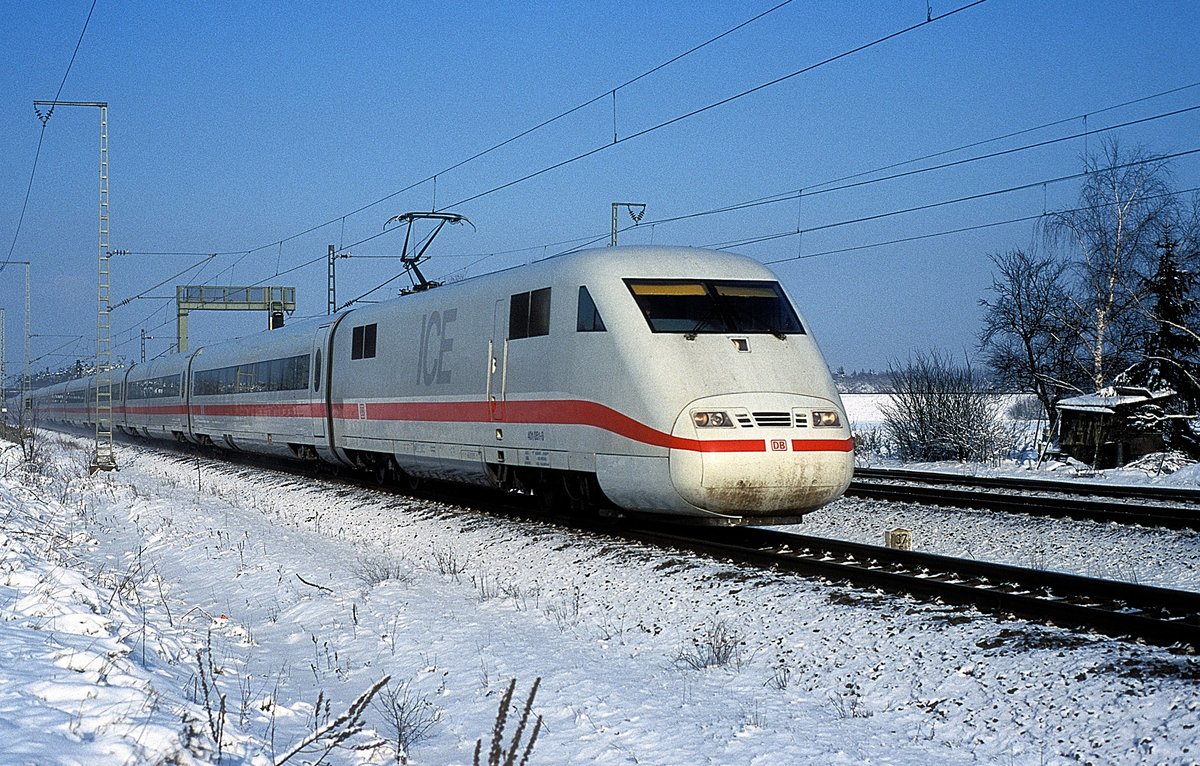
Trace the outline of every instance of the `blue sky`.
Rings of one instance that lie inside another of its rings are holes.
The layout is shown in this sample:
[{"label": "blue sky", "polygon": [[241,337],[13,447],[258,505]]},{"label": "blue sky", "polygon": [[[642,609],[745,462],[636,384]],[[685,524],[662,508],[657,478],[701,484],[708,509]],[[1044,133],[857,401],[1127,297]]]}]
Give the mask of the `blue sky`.
[{"label": "blue sky", "polygon": [[[646,218],[620,241],[704,246],[790,232],[789,236],[729,248],[771,262],[813,327],[831,366],[879,369],[916,351],[974,352],[980,300],[990,281],[989,253],[1036,244],[1031,221],[839,253],[825,253],[1029,216],[1074,203],[1078,180],[844,226],[833,224],[1078,173],[1107,126],[1199,105],[1200,65],[1195,53],[1200,11],[1190,2],[1011,2],[991,1],[495,193],[451,207],[476,225],[445,230],[425,271],[432,279],[495,270],[561,251],[565,240],[606,239],[612,201],[645,202]],[[611,96],[451,172],[441,170],[602,93],[776,5],[777,1],[738,3],[176,3],[99,1],[60,98],[109,102],[111,246],[135,252],[231,252],[170,283],[284,284],[298,287],[300,315],[324,314],[326,245],[350,245],[375,234],[396,212],[447,206],[605,144],[614,138]],[[925,20],[926,2],[795,2],[617,92],[616,131],[625,137]],[[33,262],[33,355],[38,369],[94,356],[98,113],[60,108],[48,123],[30,199],[11,257]],[[56,0],[44,3],[6,3],[0,93],[0,257],[12,246],[41,128],[31,101],[55,96],[91,4],[90,0]],[[175,335],[169,287],[150,287],[201,259],[196,257],[131,255],[113,260],[113,301],[148,293],[113,311],[115,354],[136,361],[139,329],[146,328],[150,356],[164,351]],[[817,194],[837,179],[1066,118],[1069,122],[924,162],[929,165],[1090,131],[1091,135],[944,170]],[[1114,131],[1122,144],[1165,154],[1200,149],[1199,110]],[[396,271],[386,258],[339,261],[339,303],[365,292]],[[0,274],[0,304],[7,308],[8,367],[20,364],[23,273],[11,267]],[[192,345],[260,328],[261,316],[193,315]],[[798,190],[801,199],[673,222],[668,219]],[[1173,161],[1178,188],[1200,187],[1200,154]],[[395,232],[349,249],[356,255],[395,255],[403,235]],[[438,180],[350,214],[435,173]],[[1175,93],[1112,111],[1108,107],[1179,88]],[[931,4],[935,18],[966,2]],[[275,276],[314,258],[310,267]]]}]

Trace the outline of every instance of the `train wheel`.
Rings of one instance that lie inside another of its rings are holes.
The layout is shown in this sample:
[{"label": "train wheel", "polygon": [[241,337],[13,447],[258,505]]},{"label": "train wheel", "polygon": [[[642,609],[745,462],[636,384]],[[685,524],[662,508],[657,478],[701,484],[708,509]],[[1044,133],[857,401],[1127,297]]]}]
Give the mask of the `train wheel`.
[{"label": "train wheel", "polygon": [[602,496],[594,476],[581,473],[573,473],[563,476],[564,494],[564,501],[568,504],[571,514],[577,518],[583,519],[596,518],[599,514]]},{"label": "train wheel", "polygon": [[543,474],[534,489],[533,493],[539,512],[543,515],[554,515],[563,513],[566,497],[566,493],[562,478],[552,474],[548,475]]}]

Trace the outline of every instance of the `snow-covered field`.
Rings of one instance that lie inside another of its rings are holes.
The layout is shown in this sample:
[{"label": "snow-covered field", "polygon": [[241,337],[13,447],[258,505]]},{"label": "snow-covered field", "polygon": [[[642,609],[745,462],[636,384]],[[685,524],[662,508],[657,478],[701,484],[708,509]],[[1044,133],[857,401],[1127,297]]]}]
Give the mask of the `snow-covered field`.
[{"label": "snow-covered field", "polygon": [[[1017,421],[1014,426],[1023,434],[1030,447],[1020,460],[1009,460],[997,465],[986,465],[979,463],[910,463],[899,466],[893,466],[877,456],[866,454],[860,449],[856,454],[856,463],[865,467],[900,467],[913,470],[928,470],[980,476],[1009,476],[1070,481],[1080,480],[1073,467],[1061,462],[1049,461],[1039,465],[1032,445],[1036,442],[1038,434],[1046,427],[1045,421]],[[1149,472],[1135,468],[1110,469],[1097,473],[1089,472],[1083,481],[1105,484],[1160,486],[1200,489],[1200,464],[1189,465],[1180,470],[1171,470],[1175,466],[1168,464],[1167,469]],[[882,408],[892,396],[886,393],[841,394],[852,431],[857,434],[881,429],[884,419]],[[1021,395],[1005,395],[1008,402],[1006,409],[1029,397]]]},{"label": "snow-covered field", "polygon": [[[122,446],[120,472],[86,477],[87,443],[49,435],[41,469],[27,472],[15,447],[0,456],[0,764],[274,763],[383,678],[393,679],[364,712],[361,730],[328,754],[328,763],[468,764],[481,737],[485,763],[497,707],[510,679],[517,678],[506,742],[535,679],[541,679],[532,710],[544,720],[529,764],[919,764],[1200,763],[1200,661],[1169,652],[796,577],[777,575],[526,522],[492,518],[413,500]],[[1038,532],[1017,527],[996,540],[981,532],[975,550],[1000,550]],[[1177,580],[1189,576],[1157,559],[1139,563],[1139,577]],[[426,730],[398,754],[398,721]],[[316,763],[328,736],[287,762]],[[802,531],[817,532],[845,509],[838,504]]]}]

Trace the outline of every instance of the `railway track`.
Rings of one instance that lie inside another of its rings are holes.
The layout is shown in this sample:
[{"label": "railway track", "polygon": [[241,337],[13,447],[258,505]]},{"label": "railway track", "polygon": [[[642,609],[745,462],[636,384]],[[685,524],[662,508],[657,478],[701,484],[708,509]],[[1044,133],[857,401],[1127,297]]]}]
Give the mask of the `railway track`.
[{"label": "railway track", "polygon": [[658,525],[641,525],[620,534],[651,543],[673,545],[743,563],[878,588],[977,607],[981,610],[1171,647],[1190,652],[1200,651],[1200,593],[1174,590],[1079,576],[806,536],[760,528],[674,528]]},{"label": "railway track", "polygon": [[[1147,586],[828,539],[756,527],[687,527],[658,523],[595,521],[584,523],[572,519],[564,523],[573,528],[651,544],[682,548],[748,565],[811,576],[976,607],[980,610],[1171,647],[1188,652],[1200,651],[1200,593]],[[415,494],[491,512],[502,506],[504,516],[544,517],[530,510],[536,505],[475,488],[460,487],[448,492],[422,491]],[[242,454],[229,462],[296,475],[309,473],[312,466]],[[370,490],[381,489],[362,477],[331,472],[323,473],[322,479]],[[183,456],[198,453],[193,447],[166,450]]]},{"label": "railway track", "polygon": [[1200,529],[1200,490],[1151,487],[1088,485],[1074,484],[1068,481],[1012,479],[993,477],[972,477],[939,473],[859,468],[847,493],[849,496],[1060,517],[1083,518],[1098,521],[1161,527]]},{"label": "railway track", "polygon": [[[741,564],[812,576],[978,608],[983,611],[1171,647],[1190,652],[1200,651],[1200,593],[1141,585],[822,538],[757,527],[692,527],[626,520],[616,525],[610,520],[555,519],[572,528],[655,545],[676,547],[725,558]],[[415,495],[450,502],[506,517],[545,518],[528,499],[470,487],[438,487],[435,483]],[[302,464],[239,454],[233,462],[290,473],[304,473]],[[396,488],[380,488],[358,474],[327,473],[324,480],[355,485],[363,489],[396,492]]]}]

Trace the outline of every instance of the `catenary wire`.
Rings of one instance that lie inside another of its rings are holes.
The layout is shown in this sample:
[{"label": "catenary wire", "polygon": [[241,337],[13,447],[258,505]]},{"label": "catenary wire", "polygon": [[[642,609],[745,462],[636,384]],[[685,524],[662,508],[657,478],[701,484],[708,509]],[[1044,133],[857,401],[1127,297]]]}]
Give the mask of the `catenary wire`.
[{"label": "catenary wire", "polygon": [[[620,138],[614,135],[614,142],[606,144],[453,203],[448,207],[456,207],[511,187],[596,154],[618,144],[641,137],[787,81],[839,60],[852,56],[933,23],[938,22],[982,4],[987,0],[976,0],[936,16],[930,15],[925,20],[893,32],[761,84]],[[231,270],[252,253],[287,242],[341,220],[347,216],[340,216],[288,237],[245,251],[243,256],[229,266],[227,270]],[[271,278],[308,266],[325,257],[323,256],[277,274]],[[353,243],[350,248],[383,236],[385,230]],[[417,186],[419,182],[391,195],[385,199]]]},{"label": "catenary wire", "polygon": [[[23,202],[8,255],[0,265],[1,273],[12,260],[28,205],[39,159],[47,123],[55,108],[51,105],[39,132],[38,140],[32,167]],[[58,101],[78,53],[96,6],[97,0],[93,0],[86,19],[74,49],[55,96],[54,101]]]},{"label": "catenary wire", "polygon": [[793,0],[786,0],[707,40],[596,96],[574,107],[568,109],[542,122],[452,165],[360,207],[350,212],[333,218],[281,239],[244,251],[248,255],[261,250],[286,243],[353,216],[431,181],[514,142],[609,96],[616,91],[624,88],[704,48],[789,4]]},{"label": "catenary wire", "polygon": [[[1075,173],[1038,181],[931,203],[924,204],[805,228],[798,231],[794,229],[758,237],[728,242],[709,244],[704,247],[727,247],[738,246],[807,233],[862,223],[910,213],[923,211],[955,204],[989,198],[1019,191],[1023,191],[1085,177],[1090,174],[1087,170]],[[1188,156],[1200,153],[1200,148],[1195,148],[1116,165],[1109,166],[1105,169],[1115,170]]]},{"label": "catenary wire", "polygon": [[[649,134],[664,128],[812,71],[826,65],[876,46],[932,23],[940,21],[986,2],[986,0],[976,0],[965,5],[893,32],[869,42],[826,58],[815,63],[733,95],[669,119],[621,138],[614,137],[614,142],[604,144],[515,179],[493,187],[453,203],[447,207],[452,208],[465,204],[532,179],[544,174],[587,158],[614,146]],[[349,246],[354,247],[382,236],[386,230],[367,237]]]},{"label": "catenary wire", "polygon": [[[764,265],[772,265],[852,252],[968,232],[1037,220],[1045,217],[1049,213],[1038,213],[1009,219],[962,227],[861,245],[839,248],[783,258],[764,261]],[[1200,186],[1170,192],[1166,195],[1152,195],[1144,199],[1155,199],[1163,197],[1200,192]],[[1069,214],[1097,209],[1094,205],[1052,211],[1056,214]]]},{"label": "catenary wire", "polygon": [[[645,225],[670,223],[718,214],[743,210],[756,207],[820,195],[950,168],[1048,146],[1076,139],[1194,112],[1200,110],[1200,104],[1096,129],[1032,143],[940,164],[875,178],[847,183],[835,186],[826,186],[834,181],[816,185],[828,187],[811,190],[813,187],[776,194],[741,203],[736,203],[705,211],[652,220],[639,225]],[[846,178],[851,178],[879,171],[865,171]]]},{"label": "catenary wire", "polygon": [[[620,228],[618,232],[624,232],[635,228],[675,222],[724,213],[782,201],[798,199],[801,195],[808,196],[901,177],[994,157],[1096,134],[1193,111],[1200,107],[1193,106],[1119,124],[1092,129],[1086,132],[983,155],[907,173],[877,178],[871,181],[830,188],[821,188],[915,163],[1075,121],[1078,116],[1059,119],[917,157],[807,185],[802,189],[781,192],[741,202],[728,204],[702,211],[646,221]],[[592,236],[583,236],[547,245],[542,244],[489,254],[484,257],[572,244],[576,246],[549,257],[565,254],[599,242],[609,237],[610,232]],[[1101,114],[1198,87],[1200,82],[1194,82],[1091,111],[1085,115]]]},{"label": "catenary wire", "polygon": [[456,207],[506,189],[592,156],[618,145],[658,131],[669,126],[727,104],[812,71],[823,66],[862,52],[925,26],[945,19],[979,5],[988,0],[976,0],[970,3],[888,34],[872,41],[834,55],[790,73],[656,124],[621,138],[614,137],[614,142],[604,144],[515,179],[490,188],[452,203],[449,207]]},{"label": "catenary wire", "polygon": [[[1046,140],[976,156],[934,166],[912,170],[886,176],[808,192],[809,196],[841,190],[947,168],[1041,147],[1079,138],[1086,134],[1076,133],[1070,135]],[[660,219],[649,222],[654,224],[675,222],[710,215],[740,210],[761,205],[770,204],[796,198],[799,193],[782,193],[752,200],[748,202],[722,206],[711,210]],[[580,243],[567,250],[557,253],[553,257],[564,254],[601,241],[609,235],[606,233],[589,239],[575,238],[558,243],[544,244],[484,254],[470,264],[450,272],[448,276],[454,276],[468,271],[479,263],[497,255],[555,247],[561,244]],[[1087,131],[1088,135],[1101,133],[1196,111],[1200,106],[1192,106]],[[799,229],[719,244],[726,247],[741,246],[797,235],[824,227],[814,227],[809,229]],[[1125,102],[1118,105],[1098,110],[1091,113],[1098,113],[1110,111],[1121,106],[1138,103],[1168,94],[1182,91],[1200,84],[1194,83]],[[889,165],[873,171],[866,171],[842,177],[847,178],[859,177],[884,169],[897,167],[924,159],[919,158]],[[383,230],[353,243],[344,249],[349,249],[381,237],[390,230]],[[393,282],[396,278],[391,278],[344,306],[360,301],[371,293]],[[1031,186],[1055,183],[1079,177],[1079,173],[1075,175],[1036,183]],[[315,258],[281,273],[289,273],[317,262],[321,258]],[[1030,128],[1006,134],[1006,136],[1019,135],[1038,128]],[[1069,122],[1071,119],[1060,119],[1045,125],[1054,125]],[[838,226],[862,221],[856,219],[831,225]],[[1028,186],[998,191],[991,194],[1020,190]],[[967,146],[980,145],[1000,138],[976,142]],[[940,156],[955,150],[947,150],[930,156]],[[247,252],[241,252],[239,262],[250,254]],[[895,215],[910,210],[893,212],[886,215]],[[943,202],[936,205],[952,204],[949,202]],[[835,181],[830,181],[820,185],[827,185]],[[252,286],[260,285],[261,281]]]}]

